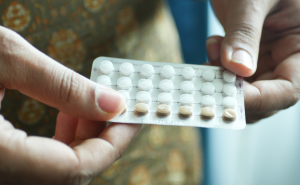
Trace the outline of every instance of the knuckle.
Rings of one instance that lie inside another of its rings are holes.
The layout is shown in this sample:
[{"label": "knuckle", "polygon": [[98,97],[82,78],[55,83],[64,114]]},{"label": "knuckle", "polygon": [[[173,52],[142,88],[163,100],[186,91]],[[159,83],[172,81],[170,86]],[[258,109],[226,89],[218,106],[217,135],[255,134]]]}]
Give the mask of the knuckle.
[{"label": "knuckle", "polygon": [[232,29],[233,29],[232,36],[240,42],[244,44],[248,45],[253,48],[257,46],[258,45],[259,37],[259,30],[252,25],[247,23],[239,23],[235,25],[234,25]]},{"label": "knuckle", "polygon": [[80,97],[82,93],[82,87],[79,78],[78,79],[75,72],[68,69],[65,69],[62,76],[60,80],[59,92],[59,96],[60,100],[64,103],[69,103],[77,97]]}]

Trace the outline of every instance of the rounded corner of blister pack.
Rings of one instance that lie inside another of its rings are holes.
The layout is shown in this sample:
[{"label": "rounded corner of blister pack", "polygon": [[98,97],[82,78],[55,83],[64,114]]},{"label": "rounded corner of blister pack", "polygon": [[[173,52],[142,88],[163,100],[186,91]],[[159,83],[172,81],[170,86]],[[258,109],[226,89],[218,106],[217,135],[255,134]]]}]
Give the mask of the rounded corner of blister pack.
[{"label": "rounded corner of blister pack", "polygon": [[246,124],[245,119],[244,96],[243,87],[243,78],[234,74],[222,67],[212,66],[171,63],[159,62],[153,62],[125,59],[112,58],[101,56],[94,60],[91,73],[91,80],[116,90],[120,92],[126,99],[126,111],[109,121],[111,122],[134,123],[162,125],[183,126],[199,127],[233,129],[238,130],[245,128]]}]

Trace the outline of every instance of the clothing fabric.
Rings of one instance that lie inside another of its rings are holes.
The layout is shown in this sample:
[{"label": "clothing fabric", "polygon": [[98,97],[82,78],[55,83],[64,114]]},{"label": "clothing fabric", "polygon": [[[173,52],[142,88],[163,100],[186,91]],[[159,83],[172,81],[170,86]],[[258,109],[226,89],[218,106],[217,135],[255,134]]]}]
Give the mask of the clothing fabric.
[{"label": "clothing fabric", "polygon": [[[62,64],[89,78],[93,61],[96,57],[103,56],[151,61],[182,62],[178,42],[177,34],[167,7],[162,1],[156,0],[49,0],[42,1],[37,0],[0,0],[0,24],[17,32],[38,49]],[[136,185],[165,184],[188,185],[199,184],[202,168],[202,154],[200,150],[198,131],[190,127],[175,127],[151,125],[145,125],[141,131],[135,138],[124,155],[107,170],[93,180],[90,184],[94,185],[101,184],[121,184]],[[24,130],[30,135],[37,135],[50,137],[54,135],[56,115],[58,111],[24,95],[12,90],[7,90],[2,105],[1,114],[17,128]]]}]

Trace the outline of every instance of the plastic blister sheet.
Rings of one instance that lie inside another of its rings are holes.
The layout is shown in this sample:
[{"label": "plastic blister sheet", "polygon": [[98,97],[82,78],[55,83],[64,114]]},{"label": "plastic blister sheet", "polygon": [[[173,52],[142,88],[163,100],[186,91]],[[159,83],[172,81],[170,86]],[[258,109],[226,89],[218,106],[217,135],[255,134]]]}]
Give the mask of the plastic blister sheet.
[{"label": "plastic blister sheet", "polygon": [[[241,77],[237,76],[236,81],[232,84],[236,86],[237,92],[234,97],[237,101],[237,105],[235,108],[237,115],[236,121],[230,122],[224,122],[222,118],[223,112],[225,108],[223,105],[223,100],[226,96],[223,92],[223,86],[227,83],[222,79],[225,69],[221,67],[198,65],[182,64],[158,62],[139,61],[135,60],[112,58],[104,57],[100,57],[95,59],[92,67],[91,80],[97,82],[97,78],[102,75],[103,75],[99,68],[100,63],[107,60],[113,63],[114,69],[110,74],[107,74],[111,81],[111,89],[120,90],[117,85],[117,82],[119,78],[123,77],[119,70],[120,64],[127,62],[133,64],[134,72],[128,77],[131,79],[132,85],[127,91],[129,92],[129,98],[127,102],[127,111],[124,113],[114,118],[109,122],[132,123],[151,124],[162,125],[185,126],[200,127],[215,128],[242,129],[246,126],[244,104],[243,81]],[[159,84],[164,78],[160,74],[162,67],[166,65],[169,65],[173,67],[175,71],[175,75],[170,80],[173,82],[174,88],[170,93],[172,96],[172,102],[170,103],[171,109],[171,114],[166,117],[157,117],[156,112],[157,106],[160,104],[158,100],[158,95],[164,92],[159,89]],[[203,120],[200,116],[201,110],[204,106],[201,101],[202,97],[206,95],[201,90],[202,85],[207,82],[202,76],[202,73],[209,69],[215,71],[215,77],[213,81],[209,81],[215,86],[215,93],[211,95],[215,98],[216,104],[214,107],[216,115],[212,120]],[[147,91],[151,94],[151,101],[148,103],[149,107],[149,113],[140,117],[134,113],[135,106],[137,103],[136,96],[138,92],[143,91],[138,88],[138,83],[140,79],[151,79],[153,86],[152,90]],[[178,116],[178,111],[181,105],[179,101],[180,96],[184,94],[180,89],[180,84],[184,81],[190,81],[194,84],[194,88],[191,94],[193,97],[194,101],[191,106],[193,109],[193,115],[188,118],[182,118]],[[154,73],[151,77],[145,78],[140,73],[140,69],[143,64],[151,64],[154,68]],[[182,77],[181,72],[184,67],[192,67],[195,71],[195,75],[191,80],[187,80]]]}]

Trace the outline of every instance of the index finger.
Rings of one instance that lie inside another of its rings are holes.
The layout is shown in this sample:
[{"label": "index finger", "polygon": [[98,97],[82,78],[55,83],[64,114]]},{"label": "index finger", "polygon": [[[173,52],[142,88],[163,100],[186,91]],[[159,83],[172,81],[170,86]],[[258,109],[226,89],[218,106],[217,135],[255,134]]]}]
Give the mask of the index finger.
[{"label": "index finger", "polygon": [[19,90],[20,92],[44,103],[56,108],[69,115],[91,120],[104,121],[108,120],[121,113],[125,106],[125,100],[118,92],[95,83],[60,64],[36,49],[16,33],[0,26],[0,70],[0,83],[6,88]]},{"label": "index finger", "polygon": [[292,55],[278,65],[273,74],[273,80],[264,80],[256,81],[251,84],[244,82],[245,104],[245,108],[247,112],[247,119],[257,120],[261,118],[269,116],[272,112],[281,110],[289,107],[295,104],[299,100],[300,94],[300,58],[300,54],[299,53]]}]

